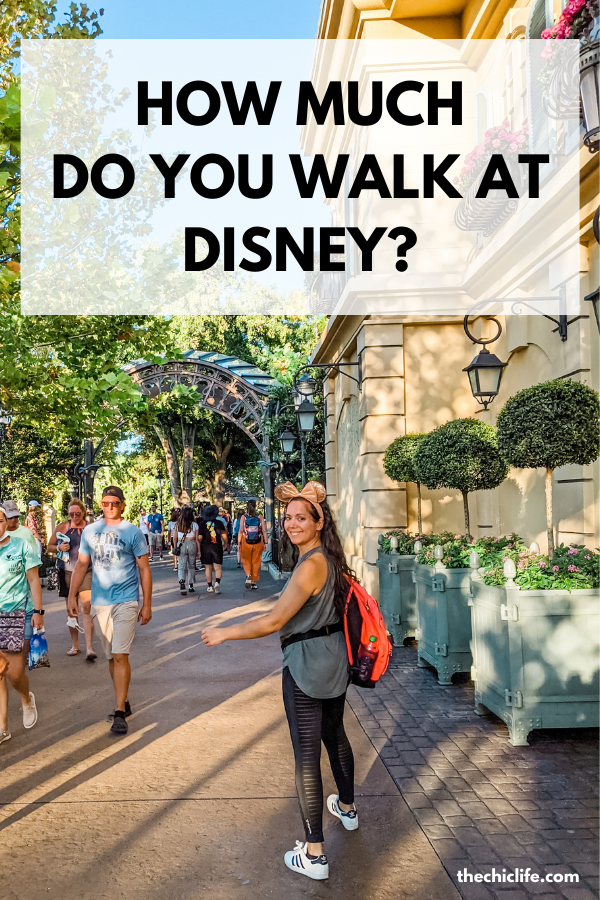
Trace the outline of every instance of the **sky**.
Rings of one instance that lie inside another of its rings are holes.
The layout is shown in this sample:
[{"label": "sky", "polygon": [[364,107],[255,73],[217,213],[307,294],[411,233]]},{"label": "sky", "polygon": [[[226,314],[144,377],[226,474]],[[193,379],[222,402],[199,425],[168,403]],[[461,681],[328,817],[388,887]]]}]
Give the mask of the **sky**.
[{"label": "sky", "polygon": [[[229,0],[217,3],[212,0],[160,0],[101,0],[97,3],[87,0],[91,9],[105,8],[101,23],[104,38],[132,39],[149,38],[216,38],[265,38],[269,39],[312,38],[316,36],[321,0],[298,0],[293,4],[286,0]],[[58,0],[58,19],[64,21],[63,14],[70,4],[70,0]]]}]

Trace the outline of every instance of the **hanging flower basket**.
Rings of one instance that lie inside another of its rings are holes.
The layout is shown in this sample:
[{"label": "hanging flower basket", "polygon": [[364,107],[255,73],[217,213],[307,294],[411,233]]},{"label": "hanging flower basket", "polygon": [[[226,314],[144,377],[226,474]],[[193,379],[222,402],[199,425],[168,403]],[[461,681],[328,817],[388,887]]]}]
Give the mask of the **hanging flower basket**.
[{"label": "hanging flower basket", "polygon": [[513,181],[520,196],[523,188],[523,178],[517,159],[519,153],[525,152],[524,146],[527,141],[527,127],[520,131],[512,133],[508,131],[508,123],[504,122],[502,126],[495,126],[487,131],[483,142],[465,157],[465,164],[460,177],[453,180],[463,195],[455,213],[455,223],[459,230],[482,232],[485,237],[489,236],[515,213],[519,200],[508,198],[504,190],[497,189],[489,191],[486,198],[478,198],[476,195],[492,154],[501,154],[507,164]]},{"label": "hanging flower basket", "polygon": [[[598,32],[600,21],[598,15],[597,0],[569,0],[559,19],[552,27],[542,32],[541,37],[546,43],[541,55],[544,64],[537,78],[545,86],[542,104],[547,115],[553,119],[579,118],[581,114],[580,81],[580,69],[584,64],[583,55],[587,55],[598,43]],[[580,61],[573,52],[567,41],[578,40],[581,48]]]}]

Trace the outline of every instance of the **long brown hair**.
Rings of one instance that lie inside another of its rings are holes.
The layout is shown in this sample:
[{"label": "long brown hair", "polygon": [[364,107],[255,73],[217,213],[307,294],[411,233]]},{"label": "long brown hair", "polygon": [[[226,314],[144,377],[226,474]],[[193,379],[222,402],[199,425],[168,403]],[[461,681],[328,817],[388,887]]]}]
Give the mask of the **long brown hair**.
[{"label": "long brown hair", "polygon": [[[337,527],[327,500],[323,500],[320,504],[323,512],[323,527],[320,532],[321,544],[324,554],[334,570],[334,601],[336,609],[341,618],[344,614],[349,587],[348,578],[356,580],[356,574],[348,565]],[[299,548],[291,543],[284,526],[281,541],[283,551],[289,553],[295,566],[299,557]],[[307,506],[311,516],[315,522],[319,522],[319,515],[316,509],[306,498],[294,496],[293,500],[302,500]]]}]

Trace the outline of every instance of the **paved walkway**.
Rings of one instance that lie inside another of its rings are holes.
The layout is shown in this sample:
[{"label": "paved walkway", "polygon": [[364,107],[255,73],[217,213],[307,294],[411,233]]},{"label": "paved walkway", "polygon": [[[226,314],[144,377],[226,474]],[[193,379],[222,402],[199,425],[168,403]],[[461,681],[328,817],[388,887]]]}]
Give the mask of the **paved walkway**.
[{"label": "paved walkway", "polygon": [[[152,564],[155,580],[154,618],[138,632],[132,655],[134,674],[130,696],[134,711],[126,738],[110,737],[106,717],[113,703],[105,660],[90,665],[81,657],[69,658],[64,602],[44,591],[52,667],[31,674],[40,712],[39,722],[29,733],[22,729],[17,699],[11,693],[10,712],[13,739],[0,747],[0,895],[3,900],[37,900],[41,897],[143,900],[230,900],[237,895],[253,899],[296,900],[307,896],[367,900],[459,900],[459,896],[438,855],[378,755],[379,724],[370,741],[351,709],[346,712],[347,727],[356,755],[360,831],[349,834],[327,813],[325,837],[332,875],[327,883],[312,882],[286,870],[281,857],[303,835],[294,791],[293,760],[280,693],[280,652],[277,637],[207,649],[199,640],[203,624],[239,621],[270,607],[279,587],[264,573],[259,592],[248,594],[243,587],[243,577],[232,558],[226,560],[223,594],[180,597],[170,561]],[[379,703],[378,716],[392,699],[386,691],[367,700]],[[333,791],[331,775],[326,776],[325,791]]]},{"label": "paved walkway", "polygon": [[[375,691],[349,691],[349,702],[429,840],[465,900],[549,900],[560,896],[573,900],[594,900],[598,895],[598,731],[593,729],[534,732],[530,748],[510,747],[506,725],[494,716],[482,718],[474,714],[473,685],[469,681],[442,688],[433,670],[416,667],[416,645],[409,646],[395,649],[390,668]],[[545,878],[545,873],[578,873],[579,884],[519,883],[459,883],[457,873],[467,869],[470,874],[527,868]]]}]

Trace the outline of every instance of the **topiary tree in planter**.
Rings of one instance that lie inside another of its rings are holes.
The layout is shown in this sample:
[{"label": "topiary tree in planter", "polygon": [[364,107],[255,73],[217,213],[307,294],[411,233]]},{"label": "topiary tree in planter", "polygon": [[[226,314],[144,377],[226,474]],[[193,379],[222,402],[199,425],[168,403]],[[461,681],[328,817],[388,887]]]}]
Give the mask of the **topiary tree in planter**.
[{"label": "topiary tree in planter", "polygon": [[468,494],[473,491],[494,489],[504,480],[508,472],[508,465],[499,453],[495,428],[475,419],[464,418],[452,421],[431,432],[421,442],[414,456],[414,468],[417,479],[429,489],[448,488],[461,491],[463,497],[465,532],[467,539],[471,541]]},{"label": "topiary tree in planter", "polygon": [[411,433],[397,438],[389,445],[384,454],[383,467],[387,476],[398,482],[408,482],[415,483],[417,487],[417,528],[420,536],[422,531],[421,484],[415,473],[414,466],[414,456],[426,434],[422,433]]},{"label": "topiary tree in planter", "polygon": [[598,458],[599,398],[597,392],[583,384],[563,379],[557,379],[538,384],[520,391],[507,401],[497,418],[498,444],[500,451],[508,463],[516,468],[545,468],[546,519],[548,540],[548,557],[554,554],[552,474],[556,467],[572,464],[587,465]]}]

